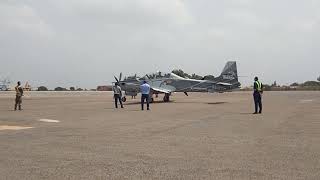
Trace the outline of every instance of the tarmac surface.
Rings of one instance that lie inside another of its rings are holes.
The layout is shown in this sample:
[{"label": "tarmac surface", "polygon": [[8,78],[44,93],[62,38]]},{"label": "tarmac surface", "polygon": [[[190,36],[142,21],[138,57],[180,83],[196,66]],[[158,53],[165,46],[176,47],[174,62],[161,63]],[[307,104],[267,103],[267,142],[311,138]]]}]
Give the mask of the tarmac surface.
[{"label": "tarmac surface", "polygon": [[139,96],[134,101],[129,97],[124,109],[114,109],[112,96],[111,92],[26,92],[23,101],[23,111],[13,111],[14,92],[0,92],[0,179],[16,180],[27,179],[35,180],[42,179],[98,180],[107,179],[222,179],[230,180],[235,179],[320,179],[320,92],[265,92],[263,96],[264,110],[262,115],[253,115],[253,102],[251,92],[238,92],[218,94],[192,93],[187,97],[182,93],[173,95],[170,103],[157,103],[151,104],[151,111],[140,111]]}]

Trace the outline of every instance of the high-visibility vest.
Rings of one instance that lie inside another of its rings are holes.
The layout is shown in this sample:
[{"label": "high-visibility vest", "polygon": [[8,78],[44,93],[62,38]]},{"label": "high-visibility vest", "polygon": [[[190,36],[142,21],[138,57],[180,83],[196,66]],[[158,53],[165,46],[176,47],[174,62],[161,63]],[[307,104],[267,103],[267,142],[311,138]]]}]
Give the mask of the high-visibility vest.
[{"label": "high-visibility vest", "polygon": [[260,93],[262,90],[262,83],[258,81],[255,81],[255,82],[257,86],[257,89]]}]

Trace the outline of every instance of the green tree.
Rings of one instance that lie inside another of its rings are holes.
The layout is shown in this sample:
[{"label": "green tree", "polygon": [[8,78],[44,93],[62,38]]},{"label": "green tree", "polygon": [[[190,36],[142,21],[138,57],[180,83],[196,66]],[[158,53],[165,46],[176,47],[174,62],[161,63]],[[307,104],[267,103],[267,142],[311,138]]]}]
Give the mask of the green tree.
[{"label": "green tree", "polygon": [[70,91],[75,91],[75,87],[70,87]]},{"label": "green tree", "polygon": [[320,82],[314,81],[305,81],[307,82],[303,83],[303,86],[320,86]]},{"label": "green tree", "polygon": [[277,82],[275,80],[274,83],[270,86],[274,87],[277,87]]},{"label": "green tree", "polygon": [[270,85],[264,84],[264,91],[271,91],[271,89],[272,89]]},{"label": "green tree", "polygon": [[171,72],[181,77],[186,78],[190,78],[191,76],[184,72],[184,71],[180,69],[178,70],[176,69]]},{"label": "green tree", "polygon": [[39,86],[41,87],[38,87],[37,91],[48,91],[48,88],[44,86]]},{"label": "green tree", "polygon": [[62,87],[57,87],[53,90],[56,91],[67,91],[67,89]]},{"label": "green tree", "polygon": [[216,78],[212,75],[206,75],[206,77],[205,75],[203,79],[206,80],[214,80]]},{"label": "green tree", "polygon": [[190,79],[194,79],[199,80],[203,79],[203,77],[199,75],[197,75],[194,73],[193,73],[190,78]]},{"label": "green tree", "polygon": [[299,85],[296,81],[295,83],[293,83],[289,86],[299,86]]}]

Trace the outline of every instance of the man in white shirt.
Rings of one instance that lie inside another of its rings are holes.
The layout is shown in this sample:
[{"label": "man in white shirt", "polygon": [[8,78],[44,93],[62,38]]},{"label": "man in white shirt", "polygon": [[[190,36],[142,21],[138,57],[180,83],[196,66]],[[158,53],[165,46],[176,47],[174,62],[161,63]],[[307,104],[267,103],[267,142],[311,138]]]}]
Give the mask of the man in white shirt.
[{"label": "man in white shirt", "polygon": [[147,105],[147,110],[150,110],[149,105],[149,99],[150,89],[150,85],[146,82],[148,81],[144,81],[142,85],[140,87],[141,95],[142,93],[141,100],[141,109],[144,110],[144,102],[146,99]]},{"label": "man in white shirt", "polygon": [[118,82],[114,84],[116,85],[114,86],[113,87],[114,97],[115,103],[115,107],[118,108],[118,101],[120,102],[121,108],[123,108],[122,99],[121,101],[122,94],[121,87],[120,87]]}]

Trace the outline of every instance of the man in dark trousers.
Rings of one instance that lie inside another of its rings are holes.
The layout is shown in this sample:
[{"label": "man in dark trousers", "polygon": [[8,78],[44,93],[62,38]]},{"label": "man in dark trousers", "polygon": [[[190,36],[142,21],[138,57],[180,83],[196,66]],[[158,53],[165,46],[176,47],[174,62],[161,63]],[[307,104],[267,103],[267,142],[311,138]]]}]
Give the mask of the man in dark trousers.
[{"label": "man in dark trousers", "polygon": [[150,89],[150,85],[146,82],[148,81],[143,81],[143,83],[140,87],[141,95],[142,93],[141,100],[141,109],[144,110],[144,102],[146,99],[147,105],[147,110],[150,110],[149,105],[149,99]]},{"label": "man in dark trousers", "polygon": [[[263,89],[263,85],[258,79],[258,77],[255,77],[254,80],[254,90],[253,94],[255,106],[255,112],[252,114],[259,114],[257,113],[261,114],[262,112],[262,97]],[[259,112],[258,110],[259,108]]]},{"label": "man in dark trousers", "polygon": [[22,103],[23,89],[21,86],[20,80],[19,82],[18,80],[17,84],[16,88],[15,86],[16,96],[14,110],[16,111],[18,106],[19,110],[22,110],[21,105]]},{"label": "man in dark trousers", "polygon": [[121,108],[123,108],[122,99],[121,100],[122,94],[121,87],[120,87],[118,82],[114,84],[116,85],[114,86],[113,87],[114,97],[115,103],[115,107],[118,108],[118,101],[120,102]]}]

